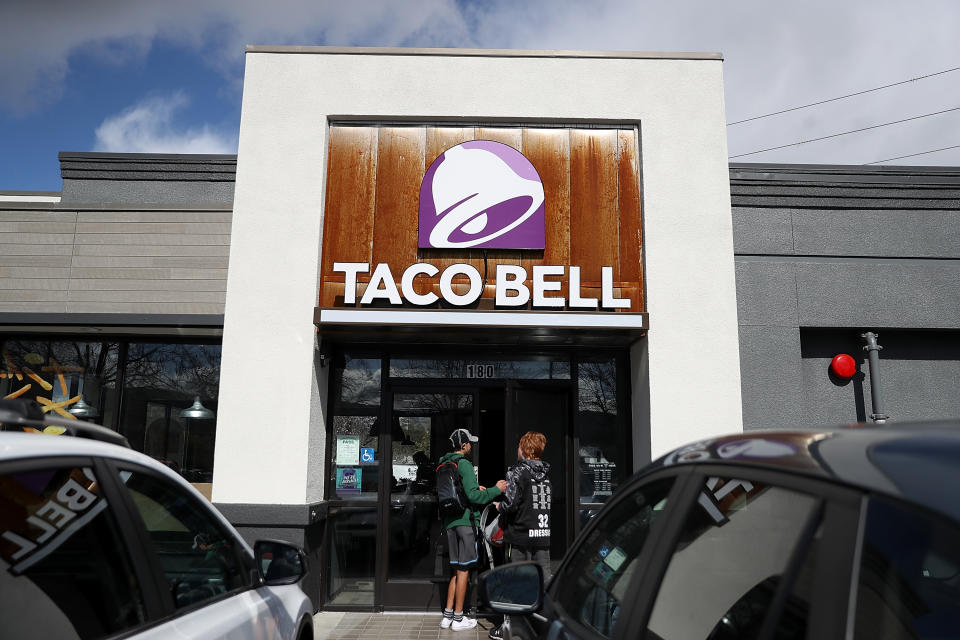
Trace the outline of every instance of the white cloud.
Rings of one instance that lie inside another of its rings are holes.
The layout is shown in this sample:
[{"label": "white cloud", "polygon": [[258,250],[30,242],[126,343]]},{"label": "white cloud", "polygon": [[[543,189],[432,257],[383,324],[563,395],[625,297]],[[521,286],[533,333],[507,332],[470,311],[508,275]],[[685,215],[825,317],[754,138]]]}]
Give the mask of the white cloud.
[{"label": "white cloud", "polygon": [[[202,62],[224,73],[227,86],[239,86],[244,48],[249,44],[484,47],[496,48],[662,51],[707,51],[724,53],[727,120],[744,118],[876,86],[960,65],[956,40],[960,27],[960,1],[938,0],[910,3],[899,0],[812,0],[791,4],[752,0],[721,3],[714,0],[677,0],[667,3],[650,0],[458,0],[278,0],[268,3],[257,0],[127,0],[6,0],[0,3],[0,109],[25,112],[59,98],[72,56],[82,52],[118,66],[146,55],[157,42],[168,42],[196,53]],[[960,104],[960,72],[864,97],[728,128],[731,155],[901,118]],[[755,162],[862,162],[960,143],[960,112],[929,120],[930,126],[885,129],[743,158]],[[960,163],[960,150],[929,156],[930,163]],[[922,163],[929,159],[923,156],[910,161]]]},{"label": "white cloud", "polygon": [[237,142],[236,133],[218,131],[207,125],[195,128],[178,128],[174,120],[176,113],[188,105],[188,98],[180,92],[167,96],[151,97],[105,120],[96,130],[95,151],[114,152],[225,154],[236,153]]},{"label": "white cloud", "polygon": [[59,99],[72,56],[82,53],[118,66],[143,57],[159,39],[197,52],[203,62],[233,77],[240,76],[245,47],[249,44],[317,44],[383,46],[453,46],[467,41],[466,25],[452,0],[363,0],[357,3],[334,0],[211,0],[124,0],[5,0],[0,3],[0,108],[22,114]]}]

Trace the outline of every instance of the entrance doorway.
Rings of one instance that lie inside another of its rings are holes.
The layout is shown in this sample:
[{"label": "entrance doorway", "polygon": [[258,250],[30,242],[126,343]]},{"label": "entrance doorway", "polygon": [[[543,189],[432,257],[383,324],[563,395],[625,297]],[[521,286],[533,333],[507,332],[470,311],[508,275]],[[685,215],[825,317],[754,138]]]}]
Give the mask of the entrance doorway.
[{"label": "entrance doorway", "polygon": [[[401,389],[392,393],[390,452],[391,491],[383,494],[388,525],[383,533],[386,537],[381,594],[384,607],[390,609],[434,609],[444,605],[450,572],[446,536],[437,515],[434,471],[441,457],[452,449],[448,437],[456,428],[465,427],[480,438],[471,455],[480,485],[488,487],[505,477],[506,467],[516,462],[519,437],[529,430],[541,431],[547,436],[548,446],[544,457],[555,471],[551,474],[554,486],[551,520],[553,557],[559,559],[566,548],[569,514],[564,468],[568,455],[569,421],[568,408],[569,388],[539,388],[507,382],[493,387],[451,390]],[[481,559],[481,570],[487,560]]]},{"label": "entrance doorway", "polygon": [[[451,450],[450,433],[463,427],[480,437],[471,454],[479,484],[489,487],[505,477],[507,468],[516,462],[519,438],[528,431],[541,431],[548,441],[543,458],[551,465],[552,499],[550,519],[552,559],[558,562],[583,521],[610,490],[629,462],[621,453],[628,450],[629,429],[617,407],[618,388],[615,356],[573,356],[559,352],[552,354],[486,354],[479,358],[366,356],[341,355],[331,387],[332,406],[328,476],[327,561],[324,577],[325,605],[335,609],[436,610],[444,605],[450,569],[446,538],[436,511],[435,470],[441,457]],[[614,481],[597,476],[599,465]]]}]

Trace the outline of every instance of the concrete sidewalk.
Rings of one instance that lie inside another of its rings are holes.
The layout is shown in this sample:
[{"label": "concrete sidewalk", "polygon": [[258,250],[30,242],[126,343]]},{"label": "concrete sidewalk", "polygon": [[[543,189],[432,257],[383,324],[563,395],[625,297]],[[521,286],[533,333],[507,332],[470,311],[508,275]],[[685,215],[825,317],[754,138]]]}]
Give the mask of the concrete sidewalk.
[{"label": "concrete sidewalk", "polygon": [[479,617],[477,627],[468,631],[454,632],[448,629],[444,630],[439,627],[441,614],[405,613],[365,613],[321,612],[314,615],[315,640],[418,640],[422,639],[453,640],[485,640],[494,623]]}]

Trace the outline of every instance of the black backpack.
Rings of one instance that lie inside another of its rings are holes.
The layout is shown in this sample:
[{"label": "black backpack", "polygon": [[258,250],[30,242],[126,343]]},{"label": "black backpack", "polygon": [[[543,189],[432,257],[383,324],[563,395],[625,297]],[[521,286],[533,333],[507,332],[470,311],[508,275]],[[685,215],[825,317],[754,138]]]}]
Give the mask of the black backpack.
[{"label": "black backpack", "polygon": [[439,512],[441,516],[452,517],[462,516],[464,512],[468,507],[469,503],[464,490],[457,460],[440,463],[436,470],[436,482]]}]

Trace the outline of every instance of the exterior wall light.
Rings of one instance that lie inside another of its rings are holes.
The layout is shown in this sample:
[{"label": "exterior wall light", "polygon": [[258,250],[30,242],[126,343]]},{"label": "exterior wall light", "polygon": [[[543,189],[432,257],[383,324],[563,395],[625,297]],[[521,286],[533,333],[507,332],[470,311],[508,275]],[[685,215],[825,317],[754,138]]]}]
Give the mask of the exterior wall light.
[{"label": "exterior wall light", "polygon": [[850,380],[857,372],[857,367],[856,362],[853,357],[847,354],[839,354],[834,356],[830,364],[830,370],[834,375],[843,380]]}]

